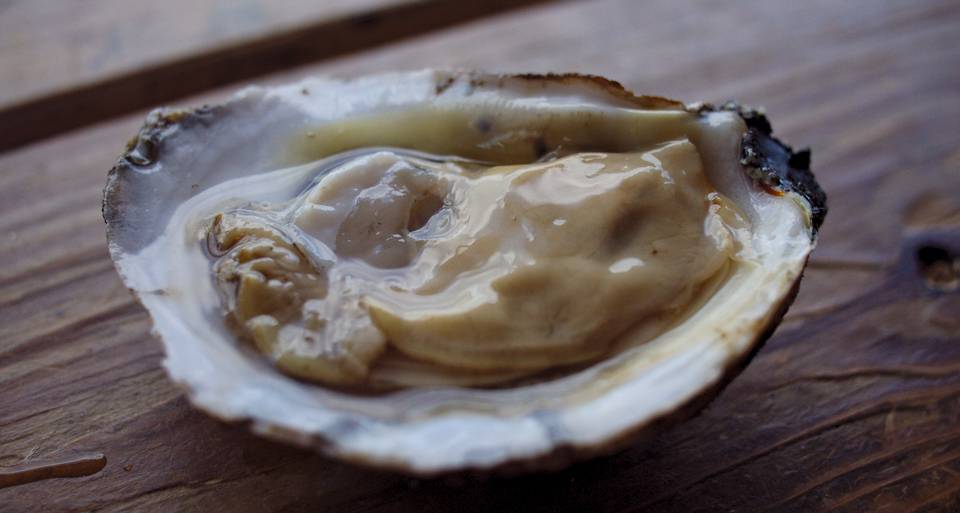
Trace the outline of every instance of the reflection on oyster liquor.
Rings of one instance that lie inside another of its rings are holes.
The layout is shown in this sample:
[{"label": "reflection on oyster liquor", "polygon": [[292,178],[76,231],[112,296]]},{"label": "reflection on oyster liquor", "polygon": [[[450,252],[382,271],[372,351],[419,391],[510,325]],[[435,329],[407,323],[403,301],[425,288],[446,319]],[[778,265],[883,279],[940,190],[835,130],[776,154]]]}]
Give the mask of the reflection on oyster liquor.
[{"label": "reflection on oyster liquor", "polygon": [[[750,242],[743,236],[744,216],[706,180],[697,147],[684,137],[622,152],[572,151],[563,147],[535,148],[547,139],[538,137],[525,154],[503,137],[506,154],[474,145],[460,159],[384,147],[361,150],[325,160],[326,165],[302,167],[302,172],[317,174],[308,188],[288,201],[224,208],[209,221],[208,241],[214,275],[229,325],[289,374],[329,384],[399,387],[421,384],[496,384],[556,368],[593,362],[623,347],[653,338],[685,315],[723,280],[732,257]],[[358,143],[340,140],[330,144],[347,148]],[[481,158],[510,164],[483,163],[469,158]]]}]

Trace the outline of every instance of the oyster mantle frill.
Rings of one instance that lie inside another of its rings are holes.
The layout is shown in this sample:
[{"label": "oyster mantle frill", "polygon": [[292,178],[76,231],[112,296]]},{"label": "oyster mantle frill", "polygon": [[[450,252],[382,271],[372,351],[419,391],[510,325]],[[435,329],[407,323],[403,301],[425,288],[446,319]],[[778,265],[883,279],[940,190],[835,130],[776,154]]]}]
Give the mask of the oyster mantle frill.
[{"label": "oyster mantle frill", "polygon": [[[825,211],[825,198],[806,167],[809,161],[772,137],[763,116],[733,108],[688,107],[662,98],[634,96],[610,81],[582,76],[506,76],[430,71],[376,76],[349,81],[314,80],[276,89],[249,89],[222,106],[192,111],[156,111],[110,176],[103,201],[111,253],[123,278],[145,304],[168,351],[167,368],[199,407],[225,420],[249,420],[256,431],[354,460],[422,473],[513,464],[558,464],[570,458],[608,450],[686,406],[710,397],[775,325],[791,299]],[[326,384],[399,391],[357,394],[290,379],[273,369]]]}]

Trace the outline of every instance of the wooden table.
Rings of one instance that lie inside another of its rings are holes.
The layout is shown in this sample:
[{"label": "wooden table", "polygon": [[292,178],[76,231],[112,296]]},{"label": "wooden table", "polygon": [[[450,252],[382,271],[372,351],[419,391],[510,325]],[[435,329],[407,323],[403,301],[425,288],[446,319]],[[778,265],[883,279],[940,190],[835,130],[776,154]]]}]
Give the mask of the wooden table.
[{"label": "wooden table", "polygon": [[[905,512],[960,511],[960,107],[960,4],[954,1],[710,1],[481,2],[467,9],[453,1],[274,2],[176,1],[166,9],[110,0],[93,3],[14,0],[0,5],[0,170],[0,484],[16,469],[79,458],[72,472],[89,476],[38,481],[0,489],[0,511],[5,513],[71,511],[390,511]],[[737,100],[766,107],[778,134],[795,145],[813,147],[814,167],[829,196],[830,211],[798,298],[781,327],[742,375],[698,417],[655,438],[652,443],[552,474],[508,478],[424,481],[361,469],[264,440],[195,412],[161,370],[162,346],[150,337],[148,317],[119,281],[106,252],[99,202],[106,171],[149,108],[163,101],[191,105],[221,98],[241,82],[279,83],[310,74],[344,74],[424,67],[452,66],[514,71],[576,71],[609,75],[633,89],[689,100]]]}]

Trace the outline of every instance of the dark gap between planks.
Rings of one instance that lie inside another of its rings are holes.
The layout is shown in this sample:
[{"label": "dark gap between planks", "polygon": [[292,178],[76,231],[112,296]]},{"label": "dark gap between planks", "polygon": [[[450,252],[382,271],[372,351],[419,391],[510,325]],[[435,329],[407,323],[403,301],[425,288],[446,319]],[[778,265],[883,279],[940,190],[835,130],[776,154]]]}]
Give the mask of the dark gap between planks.
[{"label": "dark gap between planks", "polygon": [[202,51],[191,56],[135,70],[13,105],[0,111],[0,153],[35,141],[163,103],[233,83],[383,45],[519,8],[547,2],[551,0],[487,0],[472,2],[459,2],[451,0],[426,0],[410,4],[392,6],[336,19],[321,20],[309,25]]}]

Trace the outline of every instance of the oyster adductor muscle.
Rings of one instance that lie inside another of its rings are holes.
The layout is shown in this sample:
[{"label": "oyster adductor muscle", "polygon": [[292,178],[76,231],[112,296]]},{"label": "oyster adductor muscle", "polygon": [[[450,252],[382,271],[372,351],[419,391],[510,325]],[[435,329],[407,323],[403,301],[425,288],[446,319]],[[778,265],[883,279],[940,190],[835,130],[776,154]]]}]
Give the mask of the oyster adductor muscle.
[{"label": "oyster adductor muscle", "polygon": [[110,249],[119,272],[147,309],[167,350],[167,369],[196,405],[225,420],[250,420],[256,431],[350,459],[420,473],[501,466],[519,462],[535,466],[607,450],[716,392],[771,330],[789,305],[826,210],[825,197],[809,169],[809,151],[796,152],[774,137],[765,115],[730,103],[718,108],[632,94],[611,80],[579,75],[500,75],[426,70],[345,80],[310,79],[287,87],[246,89],[224,105],[190,111],[156,110],[110,174],[103,201]]}]

